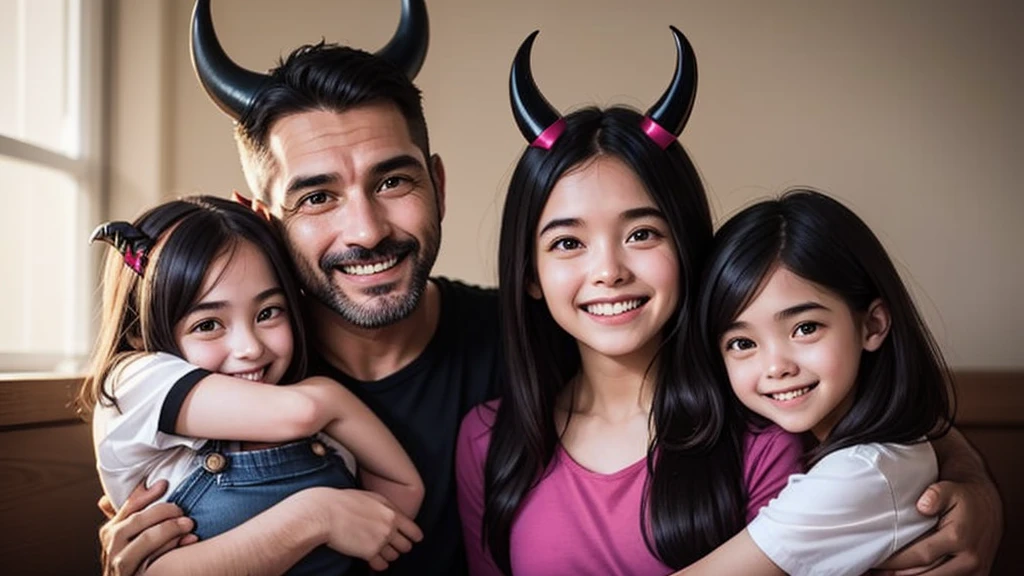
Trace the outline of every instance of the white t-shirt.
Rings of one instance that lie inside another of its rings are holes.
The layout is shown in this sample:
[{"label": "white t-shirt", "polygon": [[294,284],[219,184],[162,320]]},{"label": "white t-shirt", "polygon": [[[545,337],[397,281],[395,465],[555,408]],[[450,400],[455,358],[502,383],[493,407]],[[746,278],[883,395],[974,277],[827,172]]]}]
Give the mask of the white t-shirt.
[{"label": "white t-shirt", "polygon": [[[160,501],[166,500],[174,490],[198,465],[195,454],[209,440],[176,435],[174,431],[182,405],[192,388],[210,372],[197,367],[178,357],[165,353],[151,353],[133,358],[112,375],[118,377],[112,388],[119,408],[97,404],[93,416],[92,427],[98,473],[105,492],[117,509],[122,506],[134,488],[145,480],[148,487],[161,478],[168,480],[169,486]],[[326,434],[316,436],[340,455],[351,472],[355,475],[355,460],[351,453]],[[241,450],[239,443],[231,442],[226,445],[227,452]]]},{"label": "white t-shirt", "polygon": [[173,430],[182,402],[194,385],[209,373],[175,356],[163,352],[134,357],[112,374],[119,378],[112,385],[105,383],[112,390],[120,408],[98,404],[95,409],[92,424],[97,466],[105,492],[116,508],[122,506],[133,489],[144,480],[150,485],[158,479],[167,479],[170,486],[163,499],[194,469],[193,456],[208,440],[179,436],[161,431],[161,424],[170,421],[169,430]]},{"label": "white t-shirt", "polygon": [[763,552],[779,567],[790,574],[841,575],[859,575],[880,563],[932,527],[937,519],[918,514],[915,503],[927,486],[935,481],[938,473],[936,457],[929,442],[912,444],[865,444],[839,450],[827,455],[805,474],[792,475],[786,488],[762,510],[747,527],[748,533]]}]

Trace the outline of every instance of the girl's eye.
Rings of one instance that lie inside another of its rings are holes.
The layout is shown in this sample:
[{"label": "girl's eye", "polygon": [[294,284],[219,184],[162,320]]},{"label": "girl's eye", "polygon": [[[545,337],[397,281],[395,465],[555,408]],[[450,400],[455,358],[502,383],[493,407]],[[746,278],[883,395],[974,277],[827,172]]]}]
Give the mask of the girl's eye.
[{"label": "girl's eye", "polygon": [[257,322],[263,322],[277,317],[284,313],[284,308],[277,306],[271,306],[261,310],[257,316]]},{"label": "girl's eye", "polygon": [[725,346],[726,350],[739,351],[744,351],[752,349],[756,347],[756,345],[752,340],[745,338],[733,338],[728,341]]},{"label": "girl's eye", "polygon": [[557,250],[568,251],[575,250],[581,247],[581,242],[574,238],[561,238],[551,243],[551,250]]},{"label": "girl's eye", "polygon": [[635,242],[642,242],[659,237],[659,235],[654,229],[645,228],[644,229],[636,230],[629,236],[628,241]]},{"label": "girl's eye", "polygon": [[192,332],[211,332],[217,329],[218,325],[217,321],[212,319],[208,319],[200,322],[193,327]]},{"label": "girl's eye", "polygon": [[805,322],[798,325],[795,330],[794,333],[795,336],[808,336],[815,333],[819,329],[820,324],[816,322]]}]

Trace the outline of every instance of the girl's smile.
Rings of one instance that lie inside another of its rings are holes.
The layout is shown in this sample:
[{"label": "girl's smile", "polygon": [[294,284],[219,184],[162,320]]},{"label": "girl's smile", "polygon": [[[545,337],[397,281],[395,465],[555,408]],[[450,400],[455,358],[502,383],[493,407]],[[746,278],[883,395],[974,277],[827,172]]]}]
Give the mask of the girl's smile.
[{"label": "girl's smile", "polygon": [[721,348],[731,384],[739,400],[750,409],[794,433],[812,431],[821,441],[848,411],[853,401],[862,351],[876,349],[882,342],[839,296],[800,277],[783,267],[777,267],[767,278],[750,304],[743,310],[721,338]]},{"label": "girl's smile", "polygon": [[535,249],[538,280],[529,287],[531,296],[544,300],[556,322],[577,339],[582,350],[593,350],[608,356],[621,356],[648,349],[650,344],[660,342],[661,331],[679,303],[678,284],[679,267],[672,236],[665,218],[635,174],[617,158],[599,156],[564,175],[553,188],[539,220]]}]

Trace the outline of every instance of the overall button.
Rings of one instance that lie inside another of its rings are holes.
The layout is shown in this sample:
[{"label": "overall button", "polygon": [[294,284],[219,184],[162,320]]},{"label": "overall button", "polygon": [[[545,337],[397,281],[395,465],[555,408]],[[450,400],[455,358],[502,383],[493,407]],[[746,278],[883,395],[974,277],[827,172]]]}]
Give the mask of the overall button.
[{"label": "overall button", "polygon": [[311,450],[318,456],[324,456],[327,454],[327,450],[325,446],[322,442],[313,440],[311,443]]},{"label": "overall button", "polygon": [[203,463],[203,467],[207,472],[216,474],[222,472],[227,466],[227,458],[220,453],[212,452],[206,456]]}]

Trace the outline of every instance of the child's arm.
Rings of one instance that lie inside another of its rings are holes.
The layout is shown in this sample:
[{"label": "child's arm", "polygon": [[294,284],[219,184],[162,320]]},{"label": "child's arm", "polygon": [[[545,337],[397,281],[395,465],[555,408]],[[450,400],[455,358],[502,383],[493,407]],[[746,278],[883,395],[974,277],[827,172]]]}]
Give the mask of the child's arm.
[{"label": "child's arm", "polygon": [[772,576],[785,576],[786,572],[773,563],[751,538],[748,531],[745,529],[696,563],[674,574],[672,576],[729,575]]},{"label": "child's arm", "polygon": [[356,458],[363,487],[384,496],[408,517],[415,518],[424,497],[424,486],[415,466],[396,438],[377,416],[350,391],[336,382],[328,380],[331,387],[313,386],[302,390],[321,404],[330,404],[338,416],[325,426],[324,431],[351,452]]},{"label": "child's arm", "polygon": [[917,507],[922,514],[943,517],[936,531],[920,539],[885,562],[883,568],[897,570],[929,566],[946,559],[943,569],[968,573],[989,573],[994,562],[1004,528],[1003,507],[998,490],[990,475],[982,458],[956,428],[951,428],[947,435],[932,441],[939,464],[939,482],[928,487],[919,500]]},{"label": "child's arm", "polygon": [[313,377],[292,385],[278,386],[254,383],[224,375],[210,374],[201,380],[187,396],[178,415],[175,434],[217,439],[271,442],[285,441],[312,435],[322,430],[355,455],[366,488],[384,495],[409,517],[415,517],[424,496],[423,484],[414,465],[391,432],[355,395],[338,383],[322,377]]},{"label": "child's arm", "polygon": [[918,493],[936,477],[934,456],[928,443],[911,445],[863,445],[834,452],[820,461],[805,475],[793,475],[788,486],[738,535],[698,562],[684,570],[683,574],[738,574],[760,576],[773,576],[784,573],[821,573],[859,575],[878,564],[915,537],[929,529],[935,522],[916,513],[914,506]]}]

